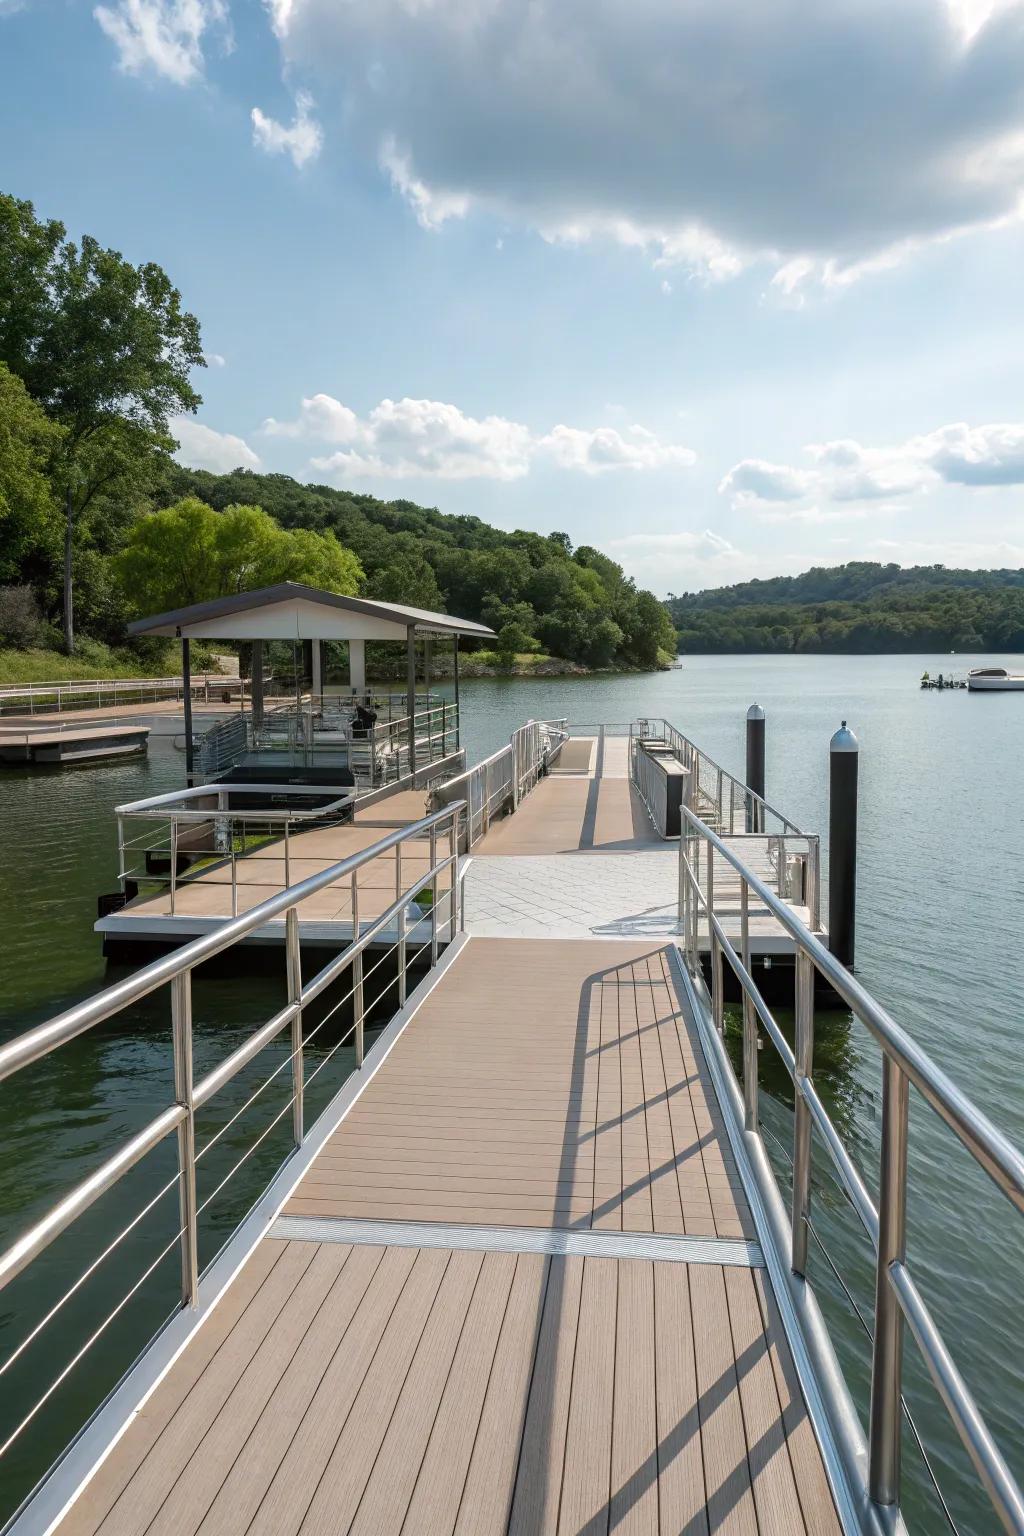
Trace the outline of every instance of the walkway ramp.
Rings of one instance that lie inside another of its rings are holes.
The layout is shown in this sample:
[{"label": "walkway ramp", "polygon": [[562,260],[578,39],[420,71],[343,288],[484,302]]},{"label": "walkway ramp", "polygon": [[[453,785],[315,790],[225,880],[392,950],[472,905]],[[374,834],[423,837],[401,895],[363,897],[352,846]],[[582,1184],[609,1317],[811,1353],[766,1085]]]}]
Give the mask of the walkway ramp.
[{"label": "walkway ramp", "polygon": [[618,1532],[833,1536],[840,1528],[693,1024],[676,989],[666,947],[639,943],[469,939],[398,1034],[367,1058],[370,1082],[295,1189],[291,1200],[57,1527],[62,1536],[289,1536],[336,1533],[480,1536],[608,1536]]}]

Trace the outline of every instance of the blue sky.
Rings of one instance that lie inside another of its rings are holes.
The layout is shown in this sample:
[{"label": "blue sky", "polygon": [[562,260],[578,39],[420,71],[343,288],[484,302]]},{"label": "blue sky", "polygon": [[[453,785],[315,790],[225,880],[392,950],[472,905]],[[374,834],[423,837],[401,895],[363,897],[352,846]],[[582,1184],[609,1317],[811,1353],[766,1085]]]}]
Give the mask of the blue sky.
[{"label": "blue sky", "polygon": [[1020,275],[1024,268],[1024,5],[973,0],[818,0],[371,0],[0,0],[0,186],[133,258],[159,260],[200,319],[208,358],[198,419],[178,425],[183,460],[221,470],[242,463],[546,532],[556,528],[607,550],[655,591],[680,591],[856,558],[1024,566],[1024,317]]}]

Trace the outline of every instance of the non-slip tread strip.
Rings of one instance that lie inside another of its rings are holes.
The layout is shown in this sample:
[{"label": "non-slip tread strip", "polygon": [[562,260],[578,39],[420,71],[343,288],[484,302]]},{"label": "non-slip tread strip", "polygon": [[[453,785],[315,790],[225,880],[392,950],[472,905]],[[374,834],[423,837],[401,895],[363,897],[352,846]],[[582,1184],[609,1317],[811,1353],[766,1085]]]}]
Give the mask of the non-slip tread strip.
[{"label": "non-slip tread strip", "polygon": [[747,1240],[560,1228],[498,1227],[448,1223],[426,1223],[295,1216],[278,1216],[267,1236],[284,1241],[325,1242],[442,1249],[646,1259],[671,1262],[759,1268],[765,1265],[759,1244]]}]

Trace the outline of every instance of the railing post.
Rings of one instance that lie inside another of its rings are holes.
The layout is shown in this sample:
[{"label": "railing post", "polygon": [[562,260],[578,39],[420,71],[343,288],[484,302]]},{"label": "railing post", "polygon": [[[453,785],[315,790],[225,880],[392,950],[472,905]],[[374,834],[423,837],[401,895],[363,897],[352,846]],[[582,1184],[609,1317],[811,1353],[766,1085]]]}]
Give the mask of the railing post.
[{"label": "railing post", "polygon": [[714,846],[709,842],[706,848],[706,875],[705,880],[706,912],[708,920],[709,938],[709,945],[712,935],[711,914],[714,909]]},{"label": "railing post", "polygon": [[709,915],[712,1005],[712,1014],[715,1027],[720,1036],[724,1036],[724,998],[723,955],[720,943]]},{"label": "railing post", "polygon": [[888,1506],[898,1502],[900,1487],[901,1437],[901,1395],[903,1336],[903,1313],[889,1280],[889,1265],[904,1262],[906,1250],[906,1202],[909,1081],[898,1065],[887,1054],[883,1059],[881,1158],[879,1213],[879,1240],[875,1287],[875,1319],[871,1387],[869,1442],[869,1496],[877,1503]]},{"label": "railing post", "polygon": [[[291,1027],[293,1105],[293,1138],[296,1148],[302,1145],[304,1133],[304,1075],[302,1013],[299,1007],[292,1018]],[[300,1003],[302,990],[298,913],[296,907],[290,907],[286,914],[286,953],[288,996],[291,1003]]]},{"label": "railing post", "polygon": [[171,823],[170,856],[171,869],[170,874],[170,916],[175,916],[175,905],[177,870],[177,840],[178,826],[176,818],[172,815]]},{"label": "railing post", "polygon": [[450,916],[449,941],[454,941],[457,928],[458,914],[458,866],[460,837],[458,825],[460,813],[456,810],[449,820],[449,856],[451,860],[449,867],[450,891]]},{"label": "railing post", "polygon": [[436,824],[430,828],[429,837],[429,853],[431,872],[431,890],[432,894],[431,911],[431,965],[436,966],[438,957],[439,938],[438,931],[438,885]]},{"label": "railing post", "polygon": [[191,971],[186,970],[171,980],[171,1009],[175,1099],[187,1112],[177,1131],[178,1145],[182,1275],[182,1304],[194,1308],[198,1305],[198,1242],[195,1164],[195,1129],[193,1089]]},{"label": "railing post", "polygon": [[398,931],[397,957],[398,963],[398,998],[400,1007],[405,1005],[407,989],[406,965],[407,961],[407,949],[406,926],[407,908],[404,904],[399,910],[397,923]]},{"label": "railing post", "polygon": [[[353,1003],[355,1034],[355,1064],[357,1068],[362,1068],[364,1057],[364,1027],[363,954],[360,950],[355,956],[353,962]],[[360,928],[358,890],[358,870],[352,872],[352,892],[351,896],[353,941],[360,937]]]},{"label": "railing post", "polygon": [[[758,1042],[757,1025],[753,1003],[744,987],[743,994],[743,1074],[745,1131],[756,1133],[758,1128]],[[744,969],[749,977],[751,973],[751,957],[749,927],[749,889],[746,877],[740,876],[741,906],[741,956]]]},{"label": "railing post", "polygon": [[802,1090],[804,1080],[811,1078],[813,1071],[814,1033],[814,970],[812,961],[799,947],[796,956],[795,997],[796,1006],[795,1047],[792,1239],[792,1271],[799,1276],[805,1275],[807,1263],[811,1168],[811,1113]]},{"label": "railing post", "polygon": [[284,824],[284,850],[285,872],[285,886],[290,888],[290,857],[289,834],[289,822],[287,817]]},{"label": "railing post", "polygon": [[117,819],[119,881],[123,894],[125,887],[126,873],[125,864],[124,824],[123,818],[119,815]]},{"label": "railing post", "polygon": [[808,896],[810,924],[811,931],[816,934],[820,929],[820,837],[816,835],[809,839],[810,886]]},{"label": "railing post", "polygon": [[402,893],[401,844],[397,843],[395,847],[395,900],[398,901]]}]

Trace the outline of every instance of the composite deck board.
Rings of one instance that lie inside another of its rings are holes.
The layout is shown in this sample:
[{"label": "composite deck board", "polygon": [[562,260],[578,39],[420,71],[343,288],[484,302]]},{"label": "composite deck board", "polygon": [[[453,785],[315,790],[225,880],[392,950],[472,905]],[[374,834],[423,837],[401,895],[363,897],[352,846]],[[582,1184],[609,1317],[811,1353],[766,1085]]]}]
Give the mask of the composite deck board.
[{"label": "composite deck board", "polygon": [[641,800],[627,779],[615,777],[577,777],[565,774],[544,778],[518,808],[515,815],[493,823],[475,850],[480,857],[624,852],[666,846],[652,825]]},{"label": "composite deck board", "polygon": [[[175,1536],[243,1536],[247,1533],[360,1533],[364,1536],[612,1536],[678,1536],[678,1532],[839,1533],[800,1397],[788,1387],[791,1362],[756,1273],[662,1261],[306,1243],[267,1238],[61,1523],[60,1536],[175,1532]],[[302,1300],[302,1317],[285,1298]]]},{"label": "composite deck board", "polygon": [[721,1237],[753,1236],[751,1223],[707,1073],[671,982],[665,947],[637,941],[472,940],[431,994],[289,1201],[289,1214],[515,1225],[563,1225]]}]

